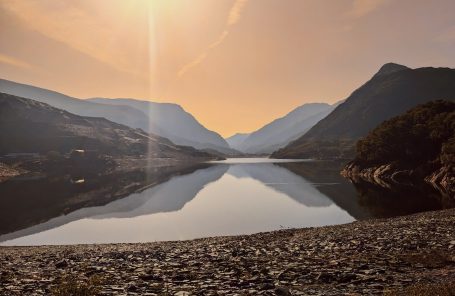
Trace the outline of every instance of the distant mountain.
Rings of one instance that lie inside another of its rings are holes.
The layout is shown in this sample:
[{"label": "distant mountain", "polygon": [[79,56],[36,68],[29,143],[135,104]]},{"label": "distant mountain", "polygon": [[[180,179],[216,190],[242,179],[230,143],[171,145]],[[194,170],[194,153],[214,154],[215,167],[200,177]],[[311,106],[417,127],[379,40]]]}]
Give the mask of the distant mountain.
[{"label": "distant mountain", "polygon": [[334,106],[324,103],[311,103],[309,104],[305,104],[293,110],[285,116],[275,120],[256,131],[250,134],[242,140],[243,136],[234,136],[234,138],[229,140],[232,148],[248,153],[269,154],[278,149],[285,146],[290,142],[298,138],[307,132],[312,126],[325,117],[334,109]]},{"label": "distant mountain", "polygon": [[250,134],[248,133],[237,133],[232,136],[225,139],[229,146],[234,149],[238,149],[242,144],[245,139],[247,139]]},{"label": "distant mountain", "polygon": [[228,154],[236,152],[231,149],[226,141],[217,133],[209,130],[199,123],[191,114],[187,112],[180,106],[176,104],[166,103],[160,103],[131,99],[117,98],[119,99],[97,98],[87,99],[88,101],[105,105],[118,106],[127,106],[144,113],[147,117],[149,122],[148,126],[145,130],[150,132],[167,138],[176,144],[190,146],[200,149],[211,149]]},{"label": "distant mountain", "polygon": [[18,83],[2,79],[0,79],[0,92],[11,94],[17,96],[36,100],[81,116],[102,117],[114,122],[126,125],[133,128],[139,128],[147,132],[153,133],[170,139],[176,144],[190,146],[200,149],[214,149],[223,153],[232,152],[227,143],[221,136],[214,132],[208,130],[204,127],[191,115],[183,110],[180,106],[173,104],[147,102],[127,99],[119,100],[97,99],[87,100],[83,100],[72,97],[56,92],[32,86]]},{"label": "distant mountain", "polygon": [[117,156],[135,155],[136,156],[145,155],[149,157],[170,158],[205,157],[210,155],[190,147],[177,146],[167,139],[154,135],[150,135],[139,129],[135,129],[97,117],[85,117],[76,115],[40,102],[7,94],[0,93],[0,155],[11,153],[37,153],[44,154],[50,151],[56,151],[62,153],[68,153],[75,149],[94,150],[101,154],[105,154]]},{"label": "distant mountain", "polygon": [[275,158],[353,158],[355,151],[355,144],[358,139],[366,135],[383,121],[403,113],[414,106],[437,99],[455,100],[455,69],[445,68],[425,68],[411,69],[401,65],[390,63],[384,65],[371,79],[358,89],[353,92],[349,97],[332,112],[314,126],[303,136],[271,155]]},{"label": "distant mountain", "polygon": [[82,116],[98,117],[102,117],[117,123],[123,124],[133,128],[140,128],[146,131],[149,124],[148,117],[142,112],[128,106],[113,106],[105,105],[78,99],[57,92],[28,85],[18,83],[2,79],[0,79],[0,92],[9,94],[20,97],[31,99],[48,104],[56,108],[62,109],[74,114]]}]

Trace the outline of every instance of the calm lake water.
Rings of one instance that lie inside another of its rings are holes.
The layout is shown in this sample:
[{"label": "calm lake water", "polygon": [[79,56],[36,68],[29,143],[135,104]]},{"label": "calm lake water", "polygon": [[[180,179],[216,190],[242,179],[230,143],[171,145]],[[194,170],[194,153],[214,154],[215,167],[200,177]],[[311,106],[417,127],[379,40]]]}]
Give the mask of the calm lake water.
[{"label": "calm lake water", "polygon": [[340,224],[373,217],[389,217],[445,207],[437,191],[425,191],[415,188],[386,188],[370,184],[354,184],[338,175],[342,164],[336,162],[271,160],[267,159],[230,159],[220,162],[213,162],[190,167],[160,169],[152,171],[138,171],[102,176],[51,176],[44,178],[17,178],[0,184],[0,245],[28,245],[142,242],[189,239],[214,236],[247,234],[289,228],[308,227]]}]

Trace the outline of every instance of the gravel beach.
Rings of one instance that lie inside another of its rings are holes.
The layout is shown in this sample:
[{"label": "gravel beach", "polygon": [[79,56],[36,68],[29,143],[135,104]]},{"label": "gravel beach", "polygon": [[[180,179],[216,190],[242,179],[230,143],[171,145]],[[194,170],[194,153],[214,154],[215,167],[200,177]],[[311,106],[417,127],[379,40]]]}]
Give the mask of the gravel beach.
[{"label": "gravel beach", "polygon": [[423,213],[409,216],[387,219],[361,221],[343,225],[278,231],[241,236],[207,238],[188,241],[162,242],[135,244],[82,245],[64,246],[15,247],[0,247],[0,295],[63,295],[69,291],[78,291],[76,295],[359,295],[378,294],[401,295],[454,295],[455,285],[455,209]]}]

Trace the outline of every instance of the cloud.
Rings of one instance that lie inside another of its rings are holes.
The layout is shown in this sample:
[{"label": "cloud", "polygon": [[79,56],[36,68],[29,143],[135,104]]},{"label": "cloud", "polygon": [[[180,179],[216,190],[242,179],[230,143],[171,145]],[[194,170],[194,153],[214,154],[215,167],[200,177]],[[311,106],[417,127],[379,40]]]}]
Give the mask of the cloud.
[{"label": "cloud", "polygon": [[19,59],[0,53],[0,63],[7,64],[11,66],[27,69],[31,69],[32,67],[33,66],[28,63]]},{"label": "cloud", "polygon": [[241,16],[241,14],[247,1],[248,0],[237,0],[234,4],[230,10],[228,18],[227,25],[230,26],[236,24],[239,20]]},{"label": "cloud", "polygon": [[206,50],[199,55],[193,60],[182,67],[178,72],[178,77],[181,77],[191,69],[197,66],[203,62],[206,58],[211,50],[212,50],[219,46],[226,38],[229,34],[229,30],[231,26],[237,24],[241,17],[241,15],[248,0],[236,0],[231,8],[229,12],[224,31],[220,34],[218,38],[208,46]]},{"label": "cloud", "polygon": [[390,0],[353,0],[351,8],[348,12],[347,15],[349,17],[356,18],[360,18],[365,16],[385,5]]},{"label": "cloud", "polygon": [[197,66],[198,65],[203,62],[208,54],[208,51],[206,51],[199,55],[199,56],[189,63],[185,65],[179,70],[178,75],[180,77],[182,76],[188,71],[192,68]]}]

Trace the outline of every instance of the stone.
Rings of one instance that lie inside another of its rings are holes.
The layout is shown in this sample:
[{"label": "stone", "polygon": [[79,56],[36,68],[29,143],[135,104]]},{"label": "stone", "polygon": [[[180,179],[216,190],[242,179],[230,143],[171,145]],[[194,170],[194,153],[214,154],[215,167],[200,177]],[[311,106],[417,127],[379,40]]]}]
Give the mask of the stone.
[{"label": "stone", "polygon": [[292,295],[289,290],[289,289],[285,287],[280,286],[275,288],[275,295],[281,296],[285,296]]},{"label": "stone", "polygon": [[65,260],[60,260],[62,261],[58,261],[55,265],[56,268],[66,268],[68,266],[68,262]]}]

